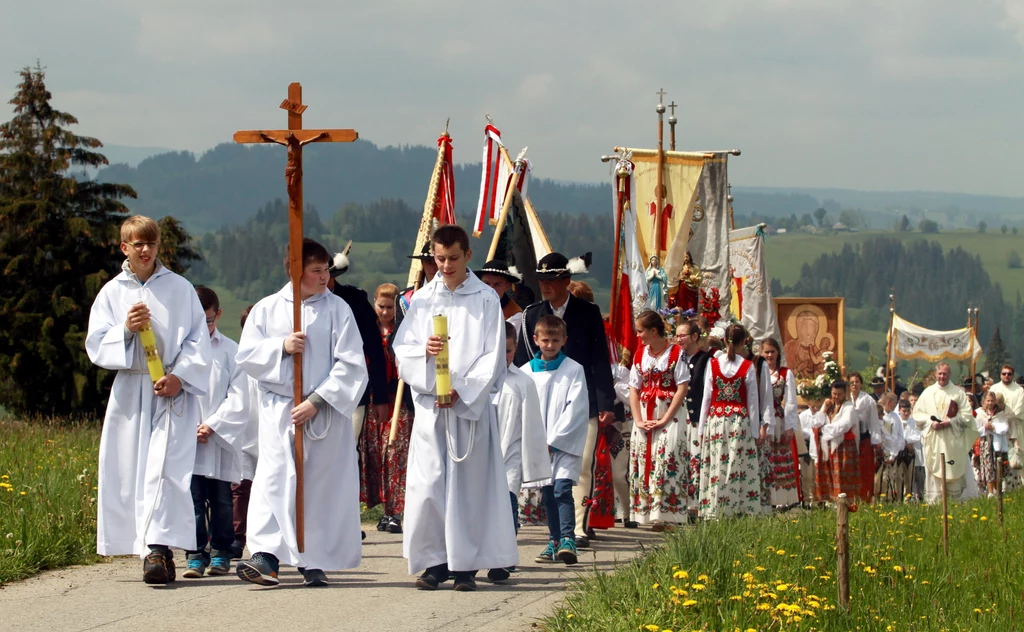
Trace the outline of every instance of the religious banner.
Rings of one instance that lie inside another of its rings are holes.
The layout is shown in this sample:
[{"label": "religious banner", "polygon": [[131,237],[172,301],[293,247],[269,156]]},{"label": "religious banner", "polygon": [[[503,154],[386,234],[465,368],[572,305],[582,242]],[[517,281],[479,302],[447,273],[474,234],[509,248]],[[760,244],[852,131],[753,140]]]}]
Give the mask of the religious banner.
[{"label": "religious banner", "polygon": [[764,254],[764,224],[735,230],[729,232],[729,250],[733,285],[732,292],[731,310],[733,314],[757,341],[769,338],[779,339],[778,321],[770,290],[770,281],[766,273]]},{"label": "religious banner", "polygon": [[482,158],[482,169],[480,191],[473,227],[473,237],[480,237],[484,229],[485,222],[496,226],[498,213],[501,211],[513,173],[518,170],[517,189],[524,199],[527,195],[529,175],[533,167],[529,160],[524,159],[516,165],[512,163],[501,141],[500,131],[489,123],[485,128],[485,140]]},{"label": "religious banner", "polygon": [[840,297],[808,298],[786,298],[773,298],[776,307],[785,363],[798,379],[814,379],[825,373],[826,363],[831,358],[842,364],[844,353],[844,299]]},{"label": "religious banner", "polygon": [[891,330],[888,334],[890,362],[897,360],[923,360],[934,363],[941,359],[950,360],[968,360],[975,359],[981,355],[982,349],[972,327],[967,327],[955,330],[943,331],[926,329],[893,314]]},{"label": "religious banner", "polygon": [[617,343],[633,353],[638,345],[634,327],[634,318],[647,303],[649,295],[649,290],[645,274],[645,266],[637,232],[636,203],[635,189],[633,181],[634,164],[628,160],[622,160],[616,165],[612,188],[613,216],[618,213],[619,195],[619,180],[617,172],[624,167],[629,175],[624,179],[623,203],[621,223],[622,227],[616,246],[619,250],[619,270],[615,271],[613,282],[620,283],[616,297],[616,305],[612,306],[613,315],[611,319],[613,326],[610,334]]},{"label": "religious banner", "polygon": [[505,261],[509,267],[514,266],[523,277],[523,281],[517,284],[516,300],[518,304],[525,287],[533,297],[519,304],[527,305],[541,298],[536,270],[538,260],[549,254],[552,250],[542,226],[528,198],[524,198],[518,188],[513,193],[513,197],[501,232],[495,234],[493,238],[496,242],[493,255],[488,258]]},{"label": "religious banner", "polygon": [[640,206],[633,206],[642,260],[646,263],[652,255],[657,256],[663,265],[671,243],[680,235],[685,237],[688,233],[696,189],[700,180],[706,153],[664,151],[664,165],[661,184],[666,188],[661,217],[660,244],[655,244],[656,199],[655,192],[658,179],[658,154],[657,150],[637,149],[626,149],[622,151],[632,152],[633,174],[633,196]]},{"label": "religious banner", "polygon": [[[451,138],[446,130],[438,139],[438,151],[428,188],[423,212],[413,252],[418,253],[431,238],[433,230],[439,225],[456,223],[454,214],[455,200],[455,187],[453,169],[453,155]],[[412,258],[407,282],[410,287],[417,285],[422,269],[420,259]]]},{"label": "religious banner", "polygon": [[727,197],[727,171],[728,153],[713,154],[699,154],[705,157],[694,199],[669,250],[664,266],[668,277],[670,288],[677,288],[687,253],[691,255],[692,263],[702,271],[702,281],[700,287],[701,298],[711,304],[718,303],[717,312],[722,317],[728,317],[729,311],[732,281],[729,265],[729,213]]}]

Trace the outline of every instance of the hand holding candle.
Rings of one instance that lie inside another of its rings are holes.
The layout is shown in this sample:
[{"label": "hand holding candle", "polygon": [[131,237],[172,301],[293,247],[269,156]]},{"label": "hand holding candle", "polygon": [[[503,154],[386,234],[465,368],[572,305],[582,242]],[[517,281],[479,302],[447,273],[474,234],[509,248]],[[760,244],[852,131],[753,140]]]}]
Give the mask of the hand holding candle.
[{"label": "hand holding candle", "polygon": [[449,370],[449,351],[448,340],[447,317],[443,315],[434,315],[433,320],[433,334],[440,339],[442,345],[435,358],[436,372],[436,392],[438,405],[445,406],[452,404],[451,387],[451,382]]},{"label": "hand holding candle", "polygon": [[[140,303],[145,311],[145,320],[138,327],[137,331],[144,350],[148,370],[152,380],[155,383],[165,375],[164,370],[155,335],[152,329],[148,314],[148,310],[145,310],[144,304]],[[129,320],[131,323],[133,314],[130,312]]]}]

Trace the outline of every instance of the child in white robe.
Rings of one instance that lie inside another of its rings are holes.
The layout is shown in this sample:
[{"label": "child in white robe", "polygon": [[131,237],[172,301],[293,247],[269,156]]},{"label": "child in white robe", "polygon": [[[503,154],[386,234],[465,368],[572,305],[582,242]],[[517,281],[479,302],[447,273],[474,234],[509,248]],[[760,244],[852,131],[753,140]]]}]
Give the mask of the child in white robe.
[{"label": "child in white robe", "polygon": [[[481,568],[506,568],[518,562],[515,531],[508,517],[508,486],[497,427],[497,402],[506,372],[504,319],[497,294],[466,268],[472,254],[467,233],[456,225],[443,225],[434,232],[431,243],[439,271],[432,280],[414,294],[393,342],[400,376],[413,393],[415,412],[407,466],[403,553],[409,562],[409,573],[424,571],[415,584],[419,589],[433,590],[454,575],[456,591],[476,590],[475,574]],[[433,316],[447,315],[451,403],[438,403],[436,391],[436,357],[445,343],[433,333]]]},{"label": "child in white robe", "polygon": [[[157,258],[161,229],[150,217],[132,216],[121,225],[121,249],[127,258],[120,274],[102,287],[91,309],[85,348],[92,363],[117,372],[108,401],[101,437],[99,460],[97,552],[104,556],[136,554],[144,559],[143,581],[150,584],[164,584],[175,579],[175,568],[170,546],[188,551],[197,547],[190,486],[196,450],[196,429],[200,421],[199,398],[209,387],[210,355],[209,335],[196,291],[188,281],[164,267]],[[154,383],[149,372],[139,330],[148,323],[152,328],[165,375]]]},{"label": "child in white robe", "polygon": [[[201,422],[197,429],[197,449],[191,484],[191,491],[196,522],[196,549],[187,551],[187,567],[182,577],[201,578],[207,572],[211,575],[224,575],[230,572],[231,548],[234,538],[231,484],[241,481],[241,441],[247,420],[231,414],[231,409],[236,406],[247,408],[248,392],[248,377],[235,362],[238,344],[217,331],[217,323],[222,313],[216,292],[204,286],[197,286],[196,291],[205,314],[212,352],[210,384],[206,394],[200,398]],[[207,541],[211,550],[206,552]]]},{"label": "child in white robe", "polygon": [[[351,417],[368,382],[362,343],[351,309],[342,299],[327,290],[330,258],[325,247],[310,239],[303,240],[303,272],[301,280],[302,333],[293,333],[293,292],[291,283],[257,303],[249,314],[240,341],[237,362],[259,385],[259,458],[253,480],[247,518],[247,539],[252,558],[236,565],[239,578],[262,585],[278,585],[278,565],[282,563],[298,567],[307,586],[324,586],[327,582],[325,571],[353,568],[361,563],[361,548],[358,469]],[[304,551],[298,551],[295,523],[296,500],[294,447],[294,432],[304,432]],[[294,404],[294,354],[302,355],[302,387],[305,399],[299,405]]]},{"label": "child in white robe", "polygon": [[[241,473],[241,482],[232,485],[233,522],[234,540],[231,547],[232,559],[241,559],[246,544],[247,514],[252,482],[258,460],[259,417],[257,405],[259,401],[258,382],[250,376],[246,375],[248,390],[244,406],[237,409],[239,417],[245,420],[241,443],[240,465]],[[243,310],[240,319],[240,324],[243,329],[249,313],[255,305],[250,305]]]},{"label": "child in white robe", "polygon": [[589,414],[589,403],[586,379],[582,365],[567,357],[562,351],[567,339],[566,325],[558,316],[544,315],[538,319],[532,336],[537,350],[533,359],[522,366],[522,370],[531,378],[536,386],[540,401],[541,421],[545,428],[551,459],[552,478],[534,485],[542,487],[549,532],[549,543],[535,561],[543,563],[561,561],[568,565],[577,563],[577,550],[575,538],[575,512],[572,489],[578,482],[586,443]]}]

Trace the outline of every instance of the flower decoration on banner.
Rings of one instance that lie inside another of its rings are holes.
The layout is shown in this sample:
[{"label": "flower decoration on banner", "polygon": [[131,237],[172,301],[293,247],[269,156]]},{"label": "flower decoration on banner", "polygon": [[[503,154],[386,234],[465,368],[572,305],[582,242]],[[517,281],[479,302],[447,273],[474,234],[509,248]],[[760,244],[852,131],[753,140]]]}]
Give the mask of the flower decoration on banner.
[{"label": "flower decoration on banner", "polygon": [[823,352],[824,370],[813,379],[807,378],[798,380],[797,387],[798,395],[806,400],[822,401],[831,396],[831,383],[842,379],[841,371],[838,363],[834,358],[834,354],[830,352]]},{"label": "flower decoration on banner", "polygon": [[677,306],[672,308],[663,308],[658,310],[657,312],[662,318],[666,325],[666,330],[674,333],[675,328],[682,320],[682,312]]},{"label": "flower decoration on banner", "polygon": [[699,309],[702,315],[710,322],[714,322],[720,317],[721,302],[718,288],[700,289]]}]

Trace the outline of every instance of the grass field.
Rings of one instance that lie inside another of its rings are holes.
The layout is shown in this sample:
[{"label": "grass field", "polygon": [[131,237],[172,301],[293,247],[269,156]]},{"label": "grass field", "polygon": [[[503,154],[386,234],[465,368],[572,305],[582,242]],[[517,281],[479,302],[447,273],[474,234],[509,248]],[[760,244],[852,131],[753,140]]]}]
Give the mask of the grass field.
[{"label": "grass field", "polygon": [[999,524],[994,500],[979,500],[950,507],[950,557],[943,557],[941,508],[906,505],[875,505],[850,515],[850,612],[838,608],[835,551],[835,512],[821,510],[708,523],[667,536],[664,546],[610,575],[591,573],[577,583],[560,608],[541,625],[550,631],[633,630],[656,632],[700,630],[857,630],[865,631],[1024,630],[1024,612],[1021,608],[1020,576],[1024,530],[1023,495],[1005,499],[1005,526]]},{"label": "grass field", "polygon": [[906,241],[923,240],[939,242],[946,251],[960,246],[972,254],[979,255],[986,270],[993,281],[1000,284],[1006,300],[1013,302],[1019,290],[1024,295],[1024,269],[1008,269],[1007,256],[1013,250],[1024,256],[1024,235],[1001,234],[996,227],[991,227],[985,235],[974,231],[943,232],[925,235],[920,233],[898,233],[883,231],[867,231],[855,233],[840,233],[832,235],[816,235],[797,233],[769,236],[766,241],[766,265],[769,275],[780,280],[785,285],[792,285],[799,277],[802,264],[811,262],[822,254],[840,251],[845,243],[856,244],[870,238],[882,236]]}]

